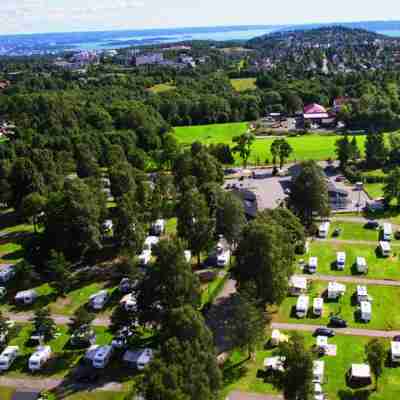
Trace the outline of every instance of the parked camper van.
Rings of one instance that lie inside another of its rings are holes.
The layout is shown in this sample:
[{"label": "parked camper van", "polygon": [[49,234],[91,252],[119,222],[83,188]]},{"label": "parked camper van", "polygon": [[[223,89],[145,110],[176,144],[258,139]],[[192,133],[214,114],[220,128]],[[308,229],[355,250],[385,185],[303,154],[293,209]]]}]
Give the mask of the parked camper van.
[{"label": "parked camper van", "polygon": [[317,272],[318,262],[318,258],[316,257],[310,257],[308,265],[308,272],[312,274],[316,273]]},{"label": "parked camper van", "polygon": [[383,241],[390,241],[392,240],[392,236],[393,232],[392,229],[392,225],[389,223],[385,223],[383,224],[382,237]]},{"label": "parked camper van", "polygon": [[298,318],[302,318],[306,317],[308,311],[309,301],[309,297],[303,295],[298,298],[296,306],[296,315]]},{"label": "parked camper van", "polygon": [[391,246],[389,242],[387,241],[380,241],[379,245],[379,249],[380,253],[383,257],[389,257],[391,253]]},{"label": "parked camper van", "polygon": [[325,366],[324,361],[318,360],[317,361],[313,361],[313,382],[316,383],[323,383],[324,377],[324,368]]},{"label": "parked camper van", "polygon": [[30,357],[28,362],[28,366],[31,371],[39,371],[46,363],[50,358],[52,354],[51,347],[49,346],[39,346],[35,352]]},{"label": "parked camper van", "polygon": [[323,222],[319,227],[318,232],[318,236],[321,238],[327,238],[329,233],[330,223],[328,222]]},{"label": "parked camper van", "polygon": [[17,346],[7,346],[0,355],[0,371],[4,371],[8,370],[11,366],[12,364],[18,356],[19,352],[19,347]]},{"label": "parked camper van", "polygon": [[360,319],[364,322],[369,322],[371,321],[372,311],[372,306],[370,302],[368,301],[362,301],[360,304]]},{"label": "parked camper van", "polygon": [[335,300],[333,299],[337,299],[342,296],[343,296],[346,290],[346,286],[337,282],[329,282],[328,285],[328,292],[327,290],[328,299]]},{"label": "parked camper van", "polygon": [[159,236],[163,234],[165,230],[165,220],[161,219],[157,219],[151,226],[151,233],[156,236]]},{"label": "parked camper van", "polygon": [[357,257],[356,260],[356,269],[358,273],[366,273],[368,272],[368,268],[366,260],[364,257]]},{"label": "parked camper van", "polygon": [[99,346],[96,350],[93,359],[93,367],[96,368],[100,369],[105,368],[110,360],[113,353],[113,347],[110,345],[106,345],[102,346]]},{"label": "parked camper van", "polygon": [[15,297],[16,304],[17,303],[21,305],[30,305],[34,303],[38,296],[36,290],[32,289],[33,290],[27,290],[18,292]]},{"label": "parked camper van", "polygon": [[0,281],[1,283],[5,283],[12,279],[15,275],[15,269],[13,265],[0,265]]},{"label": "parked camper van", "polygon": [[324,302],[323,298],[315,298],[313,302],[313,314],[317,316],[321,316],[323,312],[323,308]]},{"label": "parked camper van", "polygon": [[400,361],[400,342],[391,341],[391,358],[392,362],[397,363],[399,363]]},{"label": "parked camper van", "polygon": [[346,258],[346,253],[344,252],[337,252],[336,263],[336,268],[339,270],[344,270],[345,266]]},{"label": "parked camper van", "polygon": [[144,243],[144,250],[149,250],[151,251],[154,246],[157,245],[160,239],[159,237],[155,236],[147,236]]},{"label": "parked camper van", "polygon": [[150,263],[152,252],[151,254],[151,250],[143,250],[141,254],[138,256],[139,260],[139,262],[142,266],[146,266]]},{"label": "parked camper van", "polygon": [[102,310],[109,299],[109,294],[107,290],[102,290],[90,296],[89,301],[89,302],[91,306],[94,310]]},{"label": "parked camper van", "polygon": [[137,304],[135,295],[132,293],[127,295],[126,295],[121,299],[120,303],[124,308],[127,312],[133,312],[137,311]]}]

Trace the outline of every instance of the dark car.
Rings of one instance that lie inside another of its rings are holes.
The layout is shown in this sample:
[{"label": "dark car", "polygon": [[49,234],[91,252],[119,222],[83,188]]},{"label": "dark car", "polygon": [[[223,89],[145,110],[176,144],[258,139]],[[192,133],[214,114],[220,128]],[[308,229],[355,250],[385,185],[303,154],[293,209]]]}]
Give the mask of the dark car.
[{"label": "dark car", "polygon": [[335,331],[331,329],[327,328],[318,328],[314,331],[314,335],[317,336],[324,336],[331,337],[335,336]]},{"label": "dark car", "polygon": [[91,368],[81,368],[77,374],[75,376],[76,381],[80,382],[81,383],[92,383],[96,382],[99,378],[100,376],[99,372],[90,367]]},{"label": "dark car", "polygon": [[340,328],[344,328],[347,327],[347,322],[343,319],[339,317],[333,316],[334,317],[330,317],[330,325],[336,327]]},{"label": "dark car", "polygon": [[393,337],[393,342],[400,342],[400,335],[398,335],[396,336]]},{"label": "dark car", "polygon": [[365,228],[370,229],[378,229],[380,225],[379,226],[379,222],[370,220],[366,223]]}]

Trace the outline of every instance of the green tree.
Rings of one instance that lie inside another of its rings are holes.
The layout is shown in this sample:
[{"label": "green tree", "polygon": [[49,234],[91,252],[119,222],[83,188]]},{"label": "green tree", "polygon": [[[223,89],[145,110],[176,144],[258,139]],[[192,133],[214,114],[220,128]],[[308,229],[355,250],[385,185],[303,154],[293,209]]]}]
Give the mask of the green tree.
[{"label": "green tree", "polygon": [[79,307],[74,313],[69,324],[70,333],[76,331],[85,326],[89,326],[93,321],[95,318],[95,314],[90,312],[83,307]]},{"label": "green tree", "polygon": [[345,136],[337,140],[335,144],[336,148],[335,152],[336,152],[339,162],[340,162],[340,166],[342,169],[345,168],[352,157],[352,145],[349,140],[347,135],[345,135]]},{"label": "green tree", "polygon": [[388,154],[383,133],[379,132],[369,132],[366,139],[365,146],[366,163],[368,168],[373,169],[380,168],[385,164]]},{"label": "green tree", "polygon": [[297,176],[293,178],[289,200],[289,205],[299,217],[306,225],[310,225],[312,222],[314,213],[324,216],[329,215],[328,191],[324,173],[321,167],[314,161],[309,161],[301,163],[300,167],[300,172]]},{"label": "green tree", "polygon": [[120,162],[113,165],[110,169],[109,175],[110,173],[111,192],[114,198],[118,198],[129,192],[135,192],[136,188],[136,185],[131,165],[127,162]]},{"label": "green tree", "polygon": [[284,139],[275,139],[271,145],[270,150],[271,153],[273,157],[273,164],[276,165],[277,158],[279,158],[280,168],[281,169],[282,169],[284,165],[286,160],[289,158],[293,151],[293,150],[289,143]]},{"label": "green tree", "polygon": [[38,221],[39,215],[44,211],[46,203],[46,198],[38,193],[31,193],[25,197],[22,201],[21,210],[22,215],[27,219],[32,221],[34,228],[35,233],[37,233]]},{"label": "green tree", "polygon": [[71,264],[66,259],[63,253],[52,250],[49,258],[46,264],[46,268],[52,280],[51,286],[54,288],[59,295],[64,295],[70,290],[72,286],[71,277]]},{"label": "green tree", "polygon": [[354,162],[358,160],[361,156],[361,153],[359,149],[356,136],[353,136],[353,137],[350,144],[351,144],[351,157],[353,161]]},{"label": "green tree", "polygon": [[394,198],[396,200],[398,205],[400,205],[400,167],[397,167],[392,170],[388,176],[385,184],[383,189],[385,201],[389,205]]},{"label": "green tree", "polygon": [[44,337],[44,341],[48,341],[52,339],[57,329],[54,321],[51,317],[49,308],[41,308],[35,311],[34,316],[32,320],[34,328],[34,331],[38,333]]},{"label": "green tree", "polygon": [[375,387],[378,392],[378,381],[383,372],[384,364],[387,354],[387,350],[386,350],[384,342],[380,339],[375,338],[375,339],[370,340],[367,344],[365,348],[366,357],[373,373],[375,377]]},{"label": "green tree", "polygon": [[304,337],[297,334],[293,334],[289,342],[281,345],[280,354],[284,357],[286,357],[285,364],[285,369],[282,380],[284,398],[288,400],[296,400],[300,399],[305,400],[311,400],[313,392],[313,356],[311,351],[305,347]]},{"label": "green tree", "polygon": [[251,148],[253,143],[255,139],[254,135],[250,133],[246,133],[239,136],[235,136],[232,140],[235,145],[232,149],[233,153],[239,153],[240,157],[242,158],[244,167],[245,167],[246,169],[248,160],[251,154]]}]

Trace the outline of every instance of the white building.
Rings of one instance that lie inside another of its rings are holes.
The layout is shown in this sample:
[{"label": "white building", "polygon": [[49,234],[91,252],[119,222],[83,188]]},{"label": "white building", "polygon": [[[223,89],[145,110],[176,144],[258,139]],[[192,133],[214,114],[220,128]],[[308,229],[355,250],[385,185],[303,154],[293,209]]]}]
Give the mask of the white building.
[{"label": "white building", "polygon": [[322,316],[323,312],[324,301],[323,298],[314,298],[313,303],[313,314],[317,316]]},{"label": "white building", "polygon": [[329,233],[330,225],[330,223],[328,222],[323,222],[319,227],[318,232],[318,236],[321,238],[327,238]]},{"label": "white building", "polygon": [[324,370],[325,364],[324,366],[324,361],[318,360],[317,361],[313,361],[313,382],[316,383],[323,383],[324,377]]},{"label": "white building", "polygon": [[367,263],[365,258],[363,257],[357,257],[356,260],[356,268],[358,273],[367,273],[368,269]]},{"label": "white building", "polygon": [[50,358],[52,354],[52,351],[50,346],[39,346],[36,350],[30,357],[28,363],[28,368],[32,371],[39,371],[46,363]]},{"label": "white building", "polygon": [[336,266],[338,270],[344,270],[345,266],[346,258],[346,253],[344,252],[337,252],[336,262]]},{"label": "white building", "polygon": [[306,317],[308,311],[309,301],[309,297],[304,295],[300,295],[297,301],[296,308],[296,315],[298,318],[302,318]]},{"label": "white building", "polygon": [[293,275],[290,279],[289,284],[289,290],[290,294],[294,296],[298,296],[304,293],[306,293],[307,289],[307,279],[302,277],[294,276]]},{"label": "white building", "polygon": [[370,302],[368,301],[362,301],[360,304],[360,319],[364,322],[370,322],[372,315],[372,306]]},{"label": "white building", "polygon": [[318,262],[318,258],[316,257],[310,257],[308,265],[308,272],[311,273],[315,273],[317,272]]},{"label": "white building", "polygon": [[95,368],[102,369],[106,367],[110,360],[112,356],[113,352],[113,347],[110,345],[106,345],[102,346],[99,346],[96,350],[94,354],[93,361],[93,367]]},{"label": "white building", "polygon": [[5,371],[9,369],[19,354],[19,347],[17,346],[7,346],[0,355],[0,371]]},{"label": "white building", "polygon": [[391,358],[392,362],[397,363],[399,363],[400,361],[400,342],[396,342],[392,341],[391,344]]},{"label": "white building", "polygon": [[337,282],[329,282],[328,285],[328,292],[327,290],[328,299],[337,299],[342,296],[343,296],[346,291],[346,286]]},{"label": "white building", "polygon": [[386,241],[380,241],[379,244],[379,250],[382,256],[385,257],[389,257],[391,254],[391,247],[390,242]]}]

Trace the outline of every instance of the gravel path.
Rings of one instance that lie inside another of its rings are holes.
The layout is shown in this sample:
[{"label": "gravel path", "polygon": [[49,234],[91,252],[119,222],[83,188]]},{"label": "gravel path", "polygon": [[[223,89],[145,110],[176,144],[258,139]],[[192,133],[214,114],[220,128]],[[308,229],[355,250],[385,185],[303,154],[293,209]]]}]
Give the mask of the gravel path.
[{"label": "gravel path", "polygon": [[283,397],[278,395],[268,395],[251,393],[247,392],[237,391],[233,391],[227,396],[226,400],[279,400],[283,399]]},{"label": "gravel path", "polygon": [[[353,336],[360,336],[375,337],[390,338],[397,335],[400,335],[400,331],[394,331],[372,330],[366,329],[346,328],[341,329],[332,329],[338,334]],[[319,325],[312,325],[292,323],[271,323],[271,327],[274,329],[288,330],[292,330],[308,332],[314,332],[318,328],[323,327],[325,328],[327,326]]]},{"label": "gravel path", "polygon": [[367,285],[386,286],[400,287],[400,281],[393,280],[377,279],[372,279],[350,276],[339,276],[323,275],[316,274],[312,275],[295,275],[306,278],[309,280],[314,281],[338,282],[347,283],[351,283],[363,285]]},{"label": "gravel path", "polygon": [[[377,246],[379,242],[377,241],[356,240],[333,239],[331,239],[313,238],[315,239],[312,240],[319,242],[324,242],[336,244],[342,244],[361,245],[372,245]],[[391,243],[391,247],[396,247],[400,246],[400,243],[392,242]]]}]

